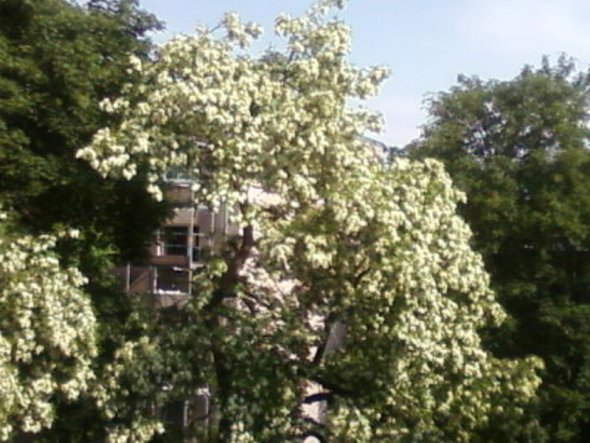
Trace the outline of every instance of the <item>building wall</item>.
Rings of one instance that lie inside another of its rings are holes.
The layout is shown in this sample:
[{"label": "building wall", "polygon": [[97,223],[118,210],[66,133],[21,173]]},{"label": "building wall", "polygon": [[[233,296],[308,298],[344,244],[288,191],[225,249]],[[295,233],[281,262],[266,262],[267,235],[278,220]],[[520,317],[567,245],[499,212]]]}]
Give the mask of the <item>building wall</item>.
[{"label": "building wall", "polygon": [[229,226],[227,210],[224,206],[216,214],[204,206],[196,205],[193,201],[191,187],[188,181],[171,182],[165,193],[165,198],[175,205],[174,214],[163,226],[154,233],[153,241],[149,247],[149,259],[147,263],[140,265],[128,263],[115,269],[115,273],[126,293],[146,294],[151,295],[158,304],[166,306],[184,299],[191,294],[191,282],[193,274],[203,267],[203,259],[227,235],[235,234],[239,231],[236,226]]}]

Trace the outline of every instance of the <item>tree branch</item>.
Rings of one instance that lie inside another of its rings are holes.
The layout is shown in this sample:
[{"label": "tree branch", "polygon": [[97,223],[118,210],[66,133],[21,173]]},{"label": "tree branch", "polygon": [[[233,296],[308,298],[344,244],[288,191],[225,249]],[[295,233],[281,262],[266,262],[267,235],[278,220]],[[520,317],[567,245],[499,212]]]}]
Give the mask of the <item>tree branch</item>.
[{"label": "tree branch", "polygon": [[253,229],[253,225],[248,225],[243,230],[242,242],[235,255],[228,265],[226,272],[219,278],[219,285],[207,307],[208,309],[212,309],[220,305],[226,299],[235,296],[235,289],[239,281],[239,275],[255,244]]},{"label": "tree branch", "polygon": [[321,392],[313,394],[312,394],[305,397],[303,401],[303,404],[310,404],[318,402],[326,401],[327,402],[331,400],[334,396],[334,392]]},{"label": "tree branch", "polygon": [[327,389],[331,392],[332,396],[337,395],[343,396],[345,397],[349,397],[355,394],[355,391],[351,390],[352,389],[345,388],[335,383],[327,381],[319,377],[312,377],[310,380],[322,386]]}]

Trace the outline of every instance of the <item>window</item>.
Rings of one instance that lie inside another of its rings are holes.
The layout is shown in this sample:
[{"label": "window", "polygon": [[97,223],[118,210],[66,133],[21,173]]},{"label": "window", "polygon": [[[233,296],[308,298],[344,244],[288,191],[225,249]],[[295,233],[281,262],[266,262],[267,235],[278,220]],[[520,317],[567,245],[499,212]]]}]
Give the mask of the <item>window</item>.
[{"label": "window", "polygon": [[189,275],[185,269],[167,266],[158,266],[156,269],[155,288],[155,292],[160,293],[168,292],[169,293],[188,293],[189,289]]},{"label": "window", "polygon": [[[183,256],[188,257],[190,245],[188,234],[191,228],[187,226],[170,226],[161,229],[160,233],[163,249],[163,255],[176,256]],[[201,238],[204,234],[201,234],[198,226],[193,226],[192,243],[192,261],[199,261],[201,258]]]},{"label": "window", "polygon": [[184,226],[174,226],[170,227],[166,227],[161,230],[164,249],[164,255],[183,256],[187,256],[188,240],[188,227]]},{"label": "window", "polygon": [[182,184],[191,184],[192,182],[188,168],[178,167],[173,167],[168,170],[164,175],[164,180],[169,183]]}]

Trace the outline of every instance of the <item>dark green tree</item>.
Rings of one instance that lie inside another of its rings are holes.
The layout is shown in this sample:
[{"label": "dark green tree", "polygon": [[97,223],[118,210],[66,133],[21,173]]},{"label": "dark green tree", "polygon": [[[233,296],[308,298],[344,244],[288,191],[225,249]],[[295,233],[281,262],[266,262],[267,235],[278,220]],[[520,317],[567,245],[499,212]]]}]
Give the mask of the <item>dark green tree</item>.
[{"label": "dark green tree", "polygon": [[[508,81],[483,81],[477,78],[460,77],[458,85],[433,97],[429,103],[431,121],[425,127],[422,137],[407,148],[411,157],[434,157],[444,162],[456,185],[467,194],[467,203],[460,209],[473,230],[475,247],[482,253],[500,301],[512,316],[509,326],[497,331],[489,331],[489,346],[501,356],[537,355],[544,359],[546,367],[537,411],[543,434],[528,434],[528,440],[537,441],[543,438],[553,442],[590,442],[590,162],[588,117],[590,94],[590,77],[588,73],[578,73],[572,61],[563,56],[555,65],[544,59],[541,68],[525,67],[515,79]],[[511,440],[526,440],[526,432],[514,433],[507,423],[491,423],[490,432],[497,437],[504,431]]]},{"label": "dark green tree", "polygon": [[[143,250],[142,245],[153,230],[159,210],[147,197],[138,183],[106,182],[75,157],[76,150],[85,145],[95,131],[110,120],[98,105],[102,98],[116,96],[123,82],[131,80],[127,70],[131,53],[144,59],[152,48],[146,33],[161,26],[153,16],[139,9],[136,0],[93,0],[84,7],[61,0],[0,0],[0,201],[18,213],[21,224],[35,231],[47,231],[58,225],[80,228],[88,241],[87,252],[99,246],[128,258]],[[83,265],[95,271],[98,264],[87,253]]]},{"label": "dark green tree", "polygon": [[[99,322],[100,354],[97,364],[110,358],[110,353],[131,309],[126,300],[118,293],[111,276],[112,264],[129,260],[141,260],[153,231],[167,213],[166,207],[153,201],[146,192],[141,174],[134,181],[104,180],[84,162],[75,158],[76,151],[89,142],[93,133],[116,118],[101,111],[99,104],[102,99],[120,95],[122,84],[134,81],[129,66],[130,54],[146,60],[153,49],[148,33],[161,27],[160,22],[152,15],[140,9],[137,0],[92,0],[84,3],[61,0],[0,0],[0,204],[15,217],[14,222],[20,232],[41,233],[73,227],[81,231],[80,241],[64,240],[58,245],[63,265],[77,265],[90,280],[86,290],[90,293]],[[61,405],[53,429],[44,437],[49,441],[100,441],[98,434],[92,434],[92,429],[100,427],[90,404]]]}]

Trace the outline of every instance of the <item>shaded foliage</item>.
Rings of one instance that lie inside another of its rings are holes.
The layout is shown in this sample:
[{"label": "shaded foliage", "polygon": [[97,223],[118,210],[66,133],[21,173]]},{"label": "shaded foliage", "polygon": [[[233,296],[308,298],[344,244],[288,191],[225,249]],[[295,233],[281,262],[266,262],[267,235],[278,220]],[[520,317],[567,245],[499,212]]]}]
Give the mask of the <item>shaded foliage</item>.
[{"label": "shaded foliage", "polygon": [[[160,26],[154,17],[138,9],[136,1],[91,1],[85,8],[60,0],[23,1],[3,0],[0,4],[0,159],[0,199],[19,213],[21,224],[35,231],[46,231],[60,225],[82,228],[88,240],[84,250],[112,248],[124,258],[135,258],[145,250],[143,246],[162,214],[162,209],[148,198],[139,183],[104,181],[82,162],[75,159],[75,151],[86,143],[97,128],[112,120],[97,106],[102,99],[116,95],[124,81],[131,81],[131,75],[127,71],[130,53],[146,58],[151,47],[145,33]],[[83,265],[97,271],[96,264],[89,255]]]}]

